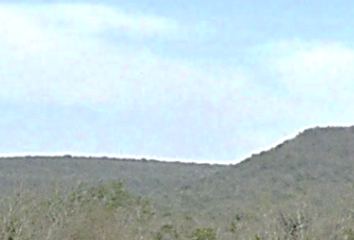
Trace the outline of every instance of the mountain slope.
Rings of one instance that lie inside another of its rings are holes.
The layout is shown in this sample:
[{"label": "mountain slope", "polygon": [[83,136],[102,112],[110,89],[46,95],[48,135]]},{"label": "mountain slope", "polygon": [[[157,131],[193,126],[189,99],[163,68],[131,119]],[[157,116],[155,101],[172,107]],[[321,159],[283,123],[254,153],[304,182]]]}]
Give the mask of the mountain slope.
[{"label": "mountain slope", "polygon": [[[158,239],[270,239],[286,239],[290,240],[313,239],[354,239],[354,176],[354,127],[311,128],[288,140],[272,149],[253,156],[238,164],[226,166],[218,165],[178,163],[125,159],[90,158],[74,157],[33,157],[0,159],[0,192],[14,188],[17,182],[23,182],[25,187],[43,189],[52,183],[62,183],[72,187],[78,180],[95,184],[99,180],[125,180],[128,192],[151,196],[155,212],[152,216],[155,227],[143,226]],[[180,238],[177,232],[185,234],[186,238]],[[137,229],[141,229],[141,222],[137,222]],[[132,211],[133,215],[142,213]],[[87,226],[86,221],[82,226]]]},{"label": "mountain slope", "polygon": [[354,128],[331,127],[309,129],[301,133],[296,137],[268,151],[255,155],[239,164],[200,180],[182,193],[182,198],[186,200],[181,202],[190,206],[201,206],[200,210],[210,205],[214,207],[216,212],[231,210],[253,208],[259,205],[264,205],[267,201],[269,205],[280,204],[290,204],[301,199],[307,204],[316,204],[321,207],[341,203],[347,194],[354,189]]},{"label": "mountain slope", "polygon": [[0,160],[0,189],[2,193],[11,191],[15,188],[17,183],[22,182],[28,187],[44,188],[52,183],[60,182],[71,186],[80,181],[96,182],[100,179],[107,180],[113,179],[125,181],[129,191],[144,195],[148,195],[154,198],[157,206],[166,206],[182,209],[187,212],[204,211],[216,213],[234,211],[238,209],[251,209],[261,205],[288,204],[300,200],[325,206],[332,204],[339,204],[347,194],[354,189],[354,127],[329,127],[308,129],[301,133],[293,139],[288,140],[272,149],[253,156],[238,164],[229,166],[219,165],[180,163],[162,162],[150,160],[144,160],[72,157],[42,157],[4,158]]},{"label": "mountain slope", "polygon": [[75,186],[78,182],[96,182],[100,180],[115,180],[124,181],[126,186],[132,193],[145,195],[168,194],[172,191],[186,185],[190,185],[201,178],[209,176],[228,167],[223,165],[195,164],[191,163],[163,162],[152,160],[118,159],[111,158],[77,157],[68,156],[60,157],[42,157],[30,156],[28,157],[0,158],[0,192],[3,194],[12,192],[21,185],[25,188],[30,189],[44,189],[56,184],[63,184],[69,187]]}]

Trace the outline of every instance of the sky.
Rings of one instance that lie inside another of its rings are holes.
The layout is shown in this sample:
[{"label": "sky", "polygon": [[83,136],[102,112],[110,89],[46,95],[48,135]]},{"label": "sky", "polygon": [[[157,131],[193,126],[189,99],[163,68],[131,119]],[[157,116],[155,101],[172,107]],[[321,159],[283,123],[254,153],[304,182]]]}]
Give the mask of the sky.
[{"label": "sky", "polygon": [[142,156],[163,159],[181,159],[199,162],[237,163],[251,153],[270,146],[308,126],[327,125],[350,125],[354,118],[351,104],[354,100],[354,37],[353,2],[344,0],[325,2],[316,0],[310,1],[236,1],[226,0],[214,1],[188,0],[170,1],[157,0],[147,1],[75,0],[67,1],[13,0],[0,2],[0,155],[49,154],[63,153],[112,156]]}]

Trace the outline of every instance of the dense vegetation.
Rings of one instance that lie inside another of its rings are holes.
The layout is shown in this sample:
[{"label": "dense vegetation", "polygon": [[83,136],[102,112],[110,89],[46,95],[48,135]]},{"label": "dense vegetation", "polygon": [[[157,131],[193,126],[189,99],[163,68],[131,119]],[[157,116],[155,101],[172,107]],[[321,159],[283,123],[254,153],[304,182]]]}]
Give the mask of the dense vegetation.
[{"label": "dense vegetation", "polygon": [[108,182],[101,182],[95,185],[81,184],[70,191],[59,189],[51,192],[41,193],[32,191],[28,192],[19,191],[16,195],[2,199],[0,211],[1,219],[0,238],[8,240],[21,239],[56,239],[60,240],[71,239],[161,239],[216,239],[216,232],[211,228],[202,227],[196,220],[178,214],[166,217],[154,209],[148,199],[131,195],[124,188],[121,182],[112,181]]},{"label": "dense vegetation", "polygon": [[[225,166],[221,165],[170,163],[149,160],[80,158],[68,156],[62,157],[41,157],[9,158],[0,160],[1,199],[0,212],[0,239],[140,239],[192,239],[196,240],[237,239],[354,239],[354,166],[353,162],[354,150],[354,128],[318,128],[310,129],[269,151],[255,155],[240,164]],[[18,189],[16,194],[11,194],[14,189]]]}]

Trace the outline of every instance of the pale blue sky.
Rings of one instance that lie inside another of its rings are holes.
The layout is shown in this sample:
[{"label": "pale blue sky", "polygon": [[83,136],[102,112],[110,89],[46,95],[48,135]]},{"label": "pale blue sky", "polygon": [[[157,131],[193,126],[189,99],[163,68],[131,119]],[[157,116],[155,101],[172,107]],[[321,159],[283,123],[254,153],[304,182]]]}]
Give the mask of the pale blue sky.
[{"label": "pale blue sky", "polygon": [[354,118],[351,104],[354,100],[354,45],[353,15],[354,4],[350,1],[339,1],[328,3],[321,1],[175,1],[46,1],[0,1],[0,154],[58,153],[149,156],[224,162],[236,161],[261,148],[265,148],[309,125],[338,124],[351,124]]}]

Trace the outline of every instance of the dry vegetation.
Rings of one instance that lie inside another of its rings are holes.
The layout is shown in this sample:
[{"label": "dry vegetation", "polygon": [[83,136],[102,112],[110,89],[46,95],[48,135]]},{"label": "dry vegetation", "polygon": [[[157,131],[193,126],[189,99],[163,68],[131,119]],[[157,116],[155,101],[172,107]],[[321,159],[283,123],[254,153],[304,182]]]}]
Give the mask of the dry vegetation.
[{"label": "dry vegetation", "polygon": [[[221,214],[230,216],[226,218],[216,217],[204,212],[189,214],[185,213],[183,209],[174,209],[170,214],[166,214],[158,209],[154,208],[149,199],[131,195],[124,188],[122,183],[114,181],[112,182],[101,182],[97,185],[87,184],[81,184],[70,191],[58,189],[44,193],[20,191],[16,194],[2,199],[0,207],[1,224],[0,231],[0,239],[10,240],[35,239],[39,240],[54,239],[62,240],[125,239],[129,240],[136,239],[166,240],[171,239],[211,240],[222,239],[291,239],[295,240],[310,239],[354,239],[353,220],[353,213],[347,204],[353,205],[350,201],[341,203],[340,211],[330,211],[330,205],[325,213],[323,206],[310,205],[306,200],[275,206],[268,202],[256,207],[251,211],[245,212]],[[347,198],[353,199],[353,194],[348,194]]]}]

